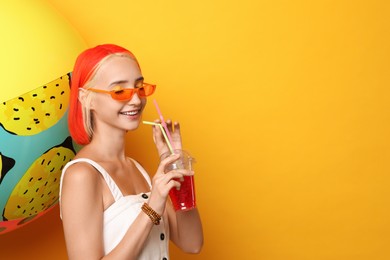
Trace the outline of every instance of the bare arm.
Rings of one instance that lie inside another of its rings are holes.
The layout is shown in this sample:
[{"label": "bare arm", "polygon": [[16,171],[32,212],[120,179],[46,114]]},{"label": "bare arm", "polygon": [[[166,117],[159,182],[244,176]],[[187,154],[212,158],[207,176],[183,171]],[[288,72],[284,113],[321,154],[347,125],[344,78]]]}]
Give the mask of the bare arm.
[{"label": "bare arm", "polygon": [[167,209],[169,217],[169,222],[170,228],[171,240],[182,250],[187,253],[199,253],[203,245],[203,231],[200,216],[198,211],[196,208],[188,211],[177,211],[175,212],[171,204],[167,205]]},{"label": "bare arm", "polygon": [[[171,239],[182,251],[189,253],[199,253],[203,245],[203,231],[200,216],[197,208],[187,211],[175,211],[171,203],[167,202],[167,209],[169,220]],[[172,138],[172,144],[175,149],[182,149],[182,143],[179,123],[174,123],[170,120],[167,120],[167,127]],[[164,153],[168,151],[168,147],[162,134],[160,128],[154,126],[153,131],[154,140],[157,149],[160,156]],[[159,120],[154,121],[159,123]]]},{"label": "bare arm", "polygon": [[69,167],[63,179],[61,199],[61,205],[63,225],[65,238],[69,259],[100,259],[103,255],[103,225],[103,208],[101,183],[99,174],[90,167],[80,164],[76,164]]}]

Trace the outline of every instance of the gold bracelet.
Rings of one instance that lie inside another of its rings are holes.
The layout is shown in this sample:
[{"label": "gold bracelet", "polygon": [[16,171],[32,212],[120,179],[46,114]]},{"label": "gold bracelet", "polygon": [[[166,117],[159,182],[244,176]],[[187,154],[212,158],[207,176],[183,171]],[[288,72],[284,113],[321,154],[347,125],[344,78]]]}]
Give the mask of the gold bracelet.
[{"label": "gold bracelet", "polygon": [[155,225],[159,225],[160,224],[161,216],[156,212],[146,203],[144,203],[141,208],[144,213],[149,216],[151,220]]}]

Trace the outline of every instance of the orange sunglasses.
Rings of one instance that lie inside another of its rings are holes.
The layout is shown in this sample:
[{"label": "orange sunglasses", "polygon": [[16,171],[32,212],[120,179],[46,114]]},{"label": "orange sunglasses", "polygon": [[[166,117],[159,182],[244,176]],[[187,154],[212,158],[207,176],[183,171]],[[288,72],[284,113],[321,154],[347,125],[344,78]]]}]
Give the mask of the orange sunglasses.
[{"label": "orange sunglasses", "polygon": [[111,95],[112,99],[119,101],[126,101],[131,100],[134,94],[137,93],[138,96],[142,98],[147,97],[153,94],[156,88],[156,85],[154,85],[146,83],[142,83],[142,87],[132,88],[123,88],[120,86],[116,86],[110,91],[103,90],[99,89],[89,88],[86,89],[95,92],[109,94]]}]

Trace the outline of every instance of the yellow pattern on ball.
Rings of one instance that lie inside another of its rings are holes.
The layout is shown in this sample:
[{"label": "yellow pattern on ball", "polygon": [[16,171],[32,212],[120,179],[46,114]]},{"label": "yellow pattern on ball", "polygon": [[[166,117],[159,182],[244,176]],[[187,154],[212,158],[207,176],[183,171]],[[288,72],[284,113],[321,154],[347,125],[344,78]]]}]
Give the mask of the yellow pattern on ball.
[{"label": "yellow pattern on ball", "polygon": [[13,191],[5,207],[4,213],[4,217],[9,220],[14,219],[32,216],[49,208],[56,203],[59,197],[59,183],[62,169],[74,156],[74,152],[70,149],[63,147],[55,147],[45,153],[32,164],[24,176],[20,180]]},{"label": "yellow pattern on ball", "polygon": [[1,104],[0,105],[0,123],[7,131],[18,135],[27,136],[38,134],[40,132],[49,128],[59,121],[66,111],[69,101],[70,88],[69,85],[69,75],[65,75],[43,86]]}]

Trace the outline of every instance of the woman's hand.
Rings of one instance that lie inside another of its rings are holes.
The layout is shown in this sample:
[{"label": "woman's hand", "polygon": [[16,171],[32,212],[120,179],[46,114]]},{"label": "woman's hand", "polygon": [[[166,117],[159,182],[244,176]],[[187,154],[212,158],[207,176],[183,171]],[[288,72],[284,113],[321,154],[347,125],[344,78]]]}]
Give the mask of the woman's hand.
[{"label": "woman's hand", "polygon": [[[173,149],[182,149],[182,143],[180,129],[180,124],[177,122],[172,123],[172,122],[169,118],[166,122],[166,125],[169,132],[169,135],[167,132],[167,136],[171,136],[172,140],[172,141],[171,145]],[[153,129],[153,139],[157,148],[159,156],[161,157],[161,155],[167,152],[169,152],[169,148],[159,126],[154,126]],[[162,122],[158,120],[153,121],[160,124]]]},{"label": "woman's hand", "polygon": [[193,171],[188,170],[184,169],[180,169],[172,170],[166,173],[165,172],[166,166],[171,163],[179,159],[180,155],[178,154],[173,154],[162,160],[157,170],[157,171],[152,180],[152,186],[151,195],[148,203],[157,213],[161,215],[165,210],[166,200],[168,196],[169,192],[172,188],[180,188],[181,184],[179,180],[184,176],[190,176],[194,174]]}]

